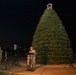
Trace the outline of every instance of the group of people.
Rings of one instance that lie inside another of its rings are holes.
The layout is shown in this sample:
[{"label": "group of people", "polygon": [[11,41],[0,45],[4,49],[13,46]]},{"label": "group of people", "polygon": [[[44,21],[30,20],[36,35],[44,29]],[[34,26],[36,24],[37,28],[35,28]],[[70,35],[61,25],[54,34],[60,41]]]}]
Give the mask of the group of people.
[{"label": "group of people", "polygon": [[30,47],[30,50],[27,56],[26,65],[27,65],[27,69],[25,70],[29,70],[34,71],[35,69],[36,57],[36,51],[32,48],[34,47]]},{"label": "group of people", "polygon": [[[27,56],[26,63],[27,69],[24,70],[29,70],[34,71],[35,69],[36,57],[36,49],[35,51],[33,47],[30,47],[30,49]],[[1,64],[3,50],[2,50],[0,46],[0,62]]]},{"label": "group of people", "polygon": [[[33,47],[30,47],[30,50],[27,55],[26,63],[27,69],[24,70],[28,70],[29,72],[29,70],[34,71],[35,69],[36,57],[36,52]],[[14,49],[16,52],[17,48],[17,45],[15,43],[14,45]]]}]

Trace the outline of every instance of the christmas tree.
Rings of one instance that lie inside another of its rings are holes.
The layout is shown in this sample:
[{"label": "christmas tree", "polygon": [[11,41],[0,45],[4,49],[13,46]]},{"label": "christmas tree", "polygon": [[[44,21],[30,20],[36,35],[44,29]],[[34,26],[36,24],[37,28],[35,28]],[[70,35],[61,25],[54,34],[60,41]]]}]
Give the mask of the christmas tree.
[{"label": "christmas tree", "polygon": [[44,12],[40,19],[40,20],[37,26],[33,37],[32,46],[36,49],[37,53],[36,59],[37,63],[51,64],[52,63],[64,63],[64,56],[69,57],[71,57],[72,51],[73,50],[69,49],[69,44],[71,43],[68,43],[70,40],[67,33],[66,32],[65,28],[62,23],[60,19],[57,14],[52,7],[52,5],[50,2],[47,6],[47,7]]}]

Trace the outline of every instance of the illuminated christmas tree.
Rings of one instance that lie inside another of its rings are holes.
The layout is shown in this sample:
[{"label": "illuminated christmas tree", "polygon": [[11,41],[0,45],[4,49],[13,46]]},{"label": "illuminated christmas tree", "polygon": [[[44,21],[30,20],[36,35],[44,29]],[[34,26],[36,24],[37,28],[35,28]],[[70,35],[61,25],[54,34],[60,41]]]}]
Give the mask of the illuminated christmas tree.
[{"label": "illuminated christmas tree", "polygon": [[41,17],[36,29],[33,37],[32,46],[36,49],[37,53],[37,57],[36,59],[37,63],[42,63],[46,64],[57,63],[64,63],[64,56],[69,57],[71,57],[72,53],[72,50],[68,47],[70,46],[69,44],[71,43],[68,43],[70,40],[66,32],[65,28],[62,23],[60,19],[57,14],[52,7],[52,5],[50,2],[47,6],[47,7],[44,12],[42,16]]}]

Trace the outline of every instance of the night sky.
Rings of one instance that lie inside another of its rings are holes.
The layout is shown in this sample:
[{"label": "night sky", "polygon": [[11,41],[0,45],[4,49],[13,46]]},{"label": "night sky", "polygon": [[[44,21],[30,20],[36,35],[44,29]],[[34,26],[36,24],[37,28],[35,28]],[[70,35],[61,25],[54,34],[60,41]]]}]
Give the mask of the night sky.
[{"label": "night sky", "polygon": [[62,21],[63,25],[65,26],[66,32],[67,32],[69,37],[71,41],[71,44],[73,48],[73,51],[76,52],[75,50],[76,48],[75,43],[76,45],[76,24],[75,17],[76,19],[75,8],[75,2],[72,0],[71,1],[67,0],[7,0],[9,1],[5,0],[0,0],[0,46],[9,48],[14,46],[13,45],[15,42],[18,46],[19,45],[26,47],[29,47],[31,44],[32,38],[36,27],[39,21],[39,20],[43,13],[46,8],[46,5],[49,3],[53,3],[53,7],[54,9],[57,13]]}]

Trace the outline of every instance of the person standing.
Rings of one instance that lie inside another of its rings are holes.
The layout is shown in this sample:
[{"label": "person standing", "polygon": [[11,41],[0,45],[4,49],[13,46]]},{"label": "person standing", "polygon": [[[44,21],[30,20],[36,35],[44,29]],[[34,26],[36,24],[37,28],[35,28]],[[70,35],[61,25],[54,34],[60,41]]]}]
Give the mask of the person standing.
[{"label": "person standing", "polygon": [[1,65],[2,55],[3,51],[0,46],[0,63]]},{"label": "person standing", "polygon": [[36,70],[35,69],[36,57],[36,50],[32,47],[30,47],[30,52],[29,50],[30,56],[30,66],[32,71]]}]

